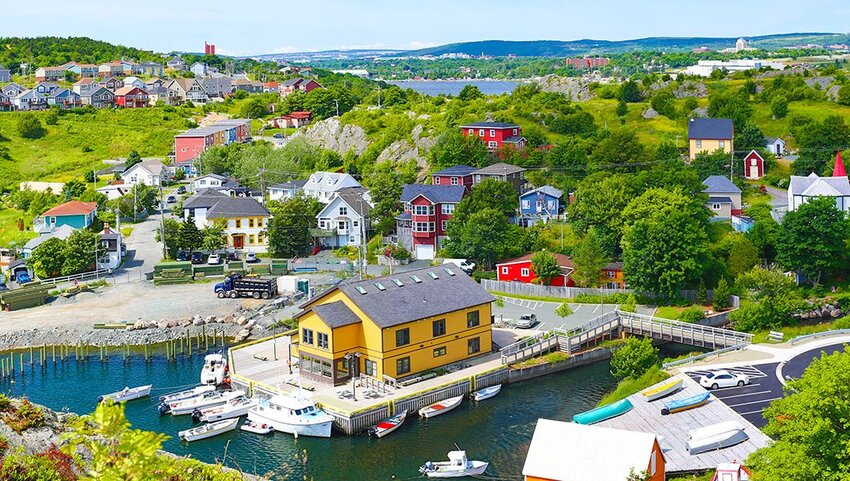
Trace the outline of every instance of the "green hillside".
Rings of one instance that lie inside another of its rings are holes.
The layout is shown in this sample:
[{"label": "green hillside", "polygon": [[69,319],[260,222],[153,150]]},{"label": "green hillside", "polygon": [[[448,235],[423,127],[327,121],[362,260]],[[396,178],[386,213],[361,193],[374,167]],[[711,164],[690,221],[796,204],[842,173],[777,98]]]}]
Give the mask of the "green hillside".
[{"label": "green hillside", "polygon": [[13,73],[18,73],[22,62],[37,66],[60,65],[70,61],[76,61],[96,64],[124,58],[139,61],[163,61],[163,56],[157,53],[145,50],[117,45],[85,37],[38,37],[30,38],[8,37],[0,37],[0,64],[12,69]]}]

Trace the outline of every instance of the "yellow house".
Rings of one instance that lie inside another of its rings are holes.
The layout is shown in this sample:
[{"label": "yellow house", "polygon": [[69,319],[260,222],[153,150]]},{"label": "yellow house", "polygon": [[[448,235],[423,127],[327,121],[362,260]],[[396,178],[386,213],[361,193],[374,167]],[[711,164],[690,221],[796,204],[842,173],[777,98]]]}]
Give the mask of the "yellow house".
[{"label": "yellow house", "polygon": [[414,270],[389,276],[340,284],[322,293],[302,305],[302,311],[298,313],[300,372],[306,377],[323,382],[341,384],[361,373],[383,380],[385,376],[395,379],[409,377],[428,370],[490,352],[492,344],[491,302],[496,299],[458,268],[441,266]]},{"label": "yellow house", "polygon": [[689,151],[690,160],[694,160],[697,154],[702,153],[711,153],[720,150],[731,155],[734,150],[733,142],[734,132],[734,125],[731,119],[692,118],[689,121],[688,129]]},{"label": "yellow house", "polygon": [[271,215],[268,209],[257,201],[249,197],[236,197],[223,196],[214,198],[215,202],[206,213],[206,219],[209,223],[222,222],[226,239],[226,246],[229,251],[241,252],[264,253],[268,251],[268,225]]}]

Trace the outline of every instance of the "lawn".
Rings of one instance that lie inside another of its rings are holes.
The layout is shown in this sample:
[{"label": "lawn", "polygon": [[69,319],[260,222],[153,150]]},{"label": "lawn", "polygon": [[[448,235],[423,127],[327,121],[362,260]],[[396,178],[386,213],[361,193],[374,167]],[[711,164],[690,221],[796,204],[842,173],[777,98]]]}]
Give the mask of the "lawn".
[{"label": "lawn", "polygon": [[758,331],[754,332],[753,343],[775,343],[775,341],[771,341],[767,339],[770,331],[776,331],[785,333],[783,342],[786,342],[798,336],[812,334],[837,329],[846,329],[848,322],[839,320],[830,322],[826,322],[810,325],[806,325],[788,326],[776,329]]},{"label": "lawn", "polygon": [[4,208],[0,210],[0,246],[8,247],[13,242],[20,248],[28,240],[37,236],[31,231],[26,231],[22,232],[17,229],[17,223],[18,219],[22,218],[27,226],[31,225],[32,219],[27,213],[16,209]]},{"label": "lawn", "polygon": [[653,316],[666,319],[674,320],[678,319],[679,314],[684,310],[684,308],[675,306],[659,306],[655,312]]}]

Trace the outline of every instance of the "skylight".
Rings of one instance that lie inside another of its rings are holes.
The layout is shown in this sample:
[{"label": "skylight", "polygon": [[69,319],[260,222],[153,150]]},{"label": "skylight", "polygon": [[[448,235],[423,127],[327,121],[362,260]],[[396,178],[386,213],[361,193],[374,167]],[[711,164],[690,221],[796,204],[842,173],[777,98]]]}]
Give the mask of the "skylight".
[{"label": "skylight", "polygon": [[374,284],[376,288],[377,288],[381,291],[385,291],[386,289],[384,285],[379,282],[375,282]]},{"label": "skylight", "polygon": [[437,280],[435,279],[439,279],[439,278],[435,272],[431,271],[428,272],[428,273],[431,278]]},{"label": "skylight", "polygon": [[403,282],[399,279],[395,278],[397,279],[392,279],[393,283],[399,287],[403,287],[404,286]]},{"label": "skylight", "polygon": [[450,276],[455,276],[455,274],[451,269],[447,268],[443,268],[446,273]]},{"label": "skylight", "polygon": [[367,291],[361,286],[356,286],[356,290],[362,295],[368,294],[367,293]]},{"label": "skylight", "polygon": [[411,275],[410,278],[416,283],[421,283],[422,281],[419,277],[415,275]]}]

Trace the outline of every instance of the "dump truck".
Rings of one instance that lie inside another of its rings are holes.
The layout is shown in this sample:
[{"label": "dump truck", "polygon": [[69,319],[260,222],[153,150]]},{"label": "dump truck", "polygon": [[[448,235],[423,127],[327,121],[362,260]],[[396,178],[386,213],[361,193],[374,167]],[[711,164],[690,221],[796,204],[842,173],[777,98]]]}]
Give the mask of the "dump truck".
[{"label": "dump truck", "polygon": [[234,274],[225,278],[224,281],[215,285],[214,291],[219,298],[223,298],[252,297],[256,299],[268,299],[277,295],[278,291],[277,283],[276,279],[265,279],[260,277],[246,276],[239,274]]}]

